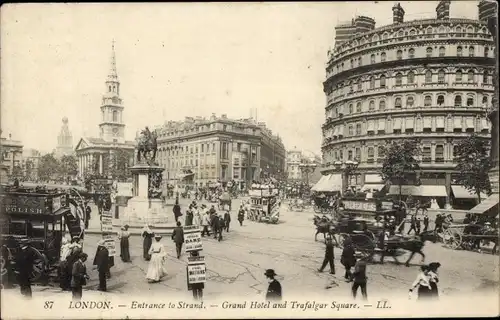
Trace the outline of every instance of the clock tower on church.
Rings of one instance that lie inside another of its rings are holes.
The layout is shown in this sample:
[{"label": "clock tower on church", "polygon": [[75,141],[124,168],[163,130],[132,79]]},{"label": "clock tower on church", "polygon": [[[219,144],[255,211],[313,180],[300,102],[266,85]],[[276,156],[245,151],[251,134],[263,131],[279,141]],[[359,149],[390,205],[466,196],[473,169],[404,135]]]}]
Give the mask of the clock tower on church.
[{"label": "clock tower on church", "polygon": [[125,125],[123,122],[123,112],[124,108],[122,104],[122,100],[120,97],[120,84],[117,73],[115,52],[114,47],[114,42],[113,40],[110,62],[110,69],[105,84],[105,93],[103,94],[101,108],[101,121],[99,125],[100,134],[100,138],[106,142],[115,143],[125,143],[125,138],[124,133]]}]

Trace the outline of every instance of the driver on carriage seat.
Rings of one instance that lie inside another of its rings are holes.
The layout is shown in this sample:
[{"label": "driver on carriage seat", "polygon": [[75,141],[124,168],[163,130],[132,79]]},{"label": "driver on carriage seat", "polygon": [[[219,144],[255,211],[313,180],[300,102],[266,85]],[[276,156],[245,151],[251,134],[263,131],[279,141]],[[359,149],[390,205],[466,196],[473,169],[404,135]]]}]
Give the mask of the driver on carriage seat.
[{"label": "driver on carriage seat", "polygon": [[328,222],[329,220],[324,213],[323,216],[322,216],[320,221],[323,222]]}]

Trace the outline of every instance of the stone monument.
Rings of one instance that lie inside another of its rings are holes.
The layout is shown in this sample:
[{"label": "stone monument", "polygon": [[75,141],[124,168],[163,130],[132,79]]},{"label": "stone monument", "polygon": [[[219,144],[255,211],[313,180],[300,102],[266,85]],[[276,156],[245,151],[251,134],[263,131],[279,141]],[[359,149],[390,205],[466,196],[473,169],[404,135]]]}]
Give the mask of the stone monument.
[{"label": "stone monument", "polygon": [[165,170],[155,162],[157,147],[157,136],[156,132],[151,132],[147,126],[141,133],[138,139],[138,143],[136,148],[135,163],[130,169],[133,178],[132,197],[128,202],[121,220],[122,225],[128,224],[131,229],[140,228],[142,229],[145,224],[149,224],[157,228],[167,227],[168,220],[167,215],[167,211],[161,198],[162,194],[162,172]]}]

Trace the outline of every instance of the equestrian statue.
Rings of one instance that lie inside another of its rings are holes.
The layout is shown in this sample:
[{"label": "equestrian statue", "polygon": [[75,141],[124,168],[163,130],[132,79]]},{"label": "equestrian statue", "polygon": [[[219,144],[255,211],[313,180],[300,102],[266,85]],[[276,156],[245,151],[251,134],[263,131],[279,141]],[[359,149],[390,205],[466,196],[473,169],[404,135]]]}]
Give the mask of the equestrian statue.
[{"label": "equestrian statue", "polygon": [[[149,164],[153,164],[155,160],[156,156],[157,148],[157,135],[156,131],[151,132],[147,126],[145,129],[141,131],[141,133],[138,139],[137,152],[137,161],[140,162],[141,160],[141,154]],[[152,153],[151,157],[150,155],[151,151]]]}]

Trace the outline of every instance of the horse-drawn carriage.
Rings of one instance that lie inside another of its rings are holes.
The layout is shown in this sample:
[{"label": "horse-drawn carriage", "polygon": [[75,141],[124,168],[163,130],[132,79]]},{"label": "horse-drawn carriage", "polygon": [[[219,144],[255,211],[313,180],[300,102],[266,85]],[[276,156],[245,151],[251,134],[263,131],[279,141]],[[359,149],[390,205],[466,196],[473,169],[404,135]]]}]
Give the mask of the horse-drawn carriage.
[{"label": "horse-drawn carriage", "polygon": [[258,185],[260,186],[253,185],[252,189],[249,191],[250,201],[250,208],[248,213],[248,219],[252,221],[261,222],[271,223],[276,224],[279,220],[279,203],[278,198],[279,194],[278,189],[274,189],[264,185]]},{"label": "horse-drawn carriage", "polygon": [[1,201],[0,208],[0,232],[2,244],[1,251],[1,271],[3,284],[11,284],[17,281],[14,276],[15,266],[15,256],[22,239],[28,239],[38,257],[34,262],[32,281],[40,281],[47,282],[52,273],[56,271],[59,261],[62,239],[67,229],[71,236],[78,236],[83,239],[85,215],[79,200],[75,199],[75,195],[68,192],[62,192],[58,190],[50,190],[43,188],[19,188],[7,186],[2,188],[0,197]]},{"label": "horse-drawn carriage", "polygon": [[496,254],[497,250],[498,238],[499,238],[498,229],[494,228],[487,228],[482,224],[449,224],[443,228],[443,232],[437,234],[441,239],[445,246],[455,250],[461,249],[466,250],[473,250],[480,247],[481,242],[485,244],[493,243],[492,254]]},{"label": "horse-drawn carriage", "polygon": [[230,192],[224,191],[226,192],[222,192],[222,193],[219,197],[218,206],[220,210],[226,209],[231,210],[232,207],[231,204],[232,203],[230,194],[228,193]]}]

